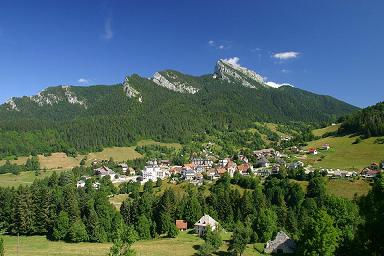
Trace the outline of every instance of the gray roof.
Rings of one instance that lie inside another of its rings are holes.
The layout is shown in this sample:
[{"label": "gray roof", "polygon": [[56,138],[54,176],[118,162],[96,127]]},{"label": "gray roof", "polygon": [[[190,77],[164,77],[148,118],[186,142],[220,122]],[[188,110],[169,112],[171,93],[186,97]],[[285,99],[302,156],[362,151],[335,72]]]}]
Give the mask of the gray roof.
[{"label": "gray roof", "polygon": [[281,231],[279,232],[278,232],[274,240],[269,240],[266,244],[266,246],[264,250],[266,253],[276,253],[280,250],[284,253],[292,253],[294,252],[296,248],[296,244],[285,232]]}]

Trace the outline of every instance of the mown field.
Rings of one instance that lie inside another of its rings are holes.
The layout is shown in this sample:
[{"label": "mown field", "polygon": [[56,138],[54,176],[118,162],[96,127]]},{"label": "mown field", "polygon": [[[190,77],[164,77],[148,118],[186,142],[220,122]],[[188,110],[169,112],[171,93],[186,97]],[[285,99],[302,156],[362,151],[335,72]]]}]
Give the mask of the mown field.
[{"label": "mown field", "polygon": [[384,159],[384,144],[375,144],[374,142],[377,138],[373,137],[363,140],[357,144],[353,144],[357,137],[355,136],[343,136],[341,137],[331,137],[323,138],[308,143],[308,148],[312,147],[319,148],[325,144],[329,144],[331,148],[327,151],[320,150],[318,155],[312,156],[308,156],[307,163],[319,168],[330,168],[351,169],[360,170],[365,167],[369,166],[373,162],[378,162]]},{"label": "mown field", "polygon": [[38,179],[48,177],[55,171],[59,174],[61,172],[66,170],[64,169],[61,169],[57,170],[43,170],[39,172],[38,176],[36,176],[35,172],[22,172],[18,175],[11,174],[9,173],[0,175],[0,187],[12,187],[12,186],[16,187],[20,185],[28,185],[32,184],[35,179]]},{"label": "mown field", "polygon": [[[370,182],[363,180],[354,180],[354,181],[339,179],[331,179],[326,181],[326,190],[328,194],[330,194],[342,197],[348,199],[352,199],[356,196],[361,196],[365,195],[371,190],[371,186]],[[302,190],[307,191],[308,181],[301,181],[291,180],[294,182],[298,183],[304,189]]]},{"label": "mown field", "polygon": [[[19,239],[19,247],[18,244],[18,238],[14,236],[4,236],[5,248],[5,256],[43,256],[47,255],[62,256],[105,256],[108,254],[111,243],[105,243],[101,244],[97,243],[82,243],[74,244],[62,242],[53,242],[48,240],[43,236],[23,237],[22,235]],[[203,244],[203,240],[195,235],[185,232],[181,232],[177,238],[163,238],[136,242],[133,246],[139,256],[180,256],[195,255],[200,245]],[[253,245],[249,245],[243,255],[245,256],[258,255],[263,255],[254,250]],[[219,250],[218,255],[224,255],[227,251],[228,245],[226,241]],[[223,235],[223,239],[227,240],[230,239],[231,233],[227,233]],[[259,250],[263,249],[263,244],[258,244],[256,245]]]},{"label": "mown field", "polygon": [[337,125],[333,125],[326,127],[322,128],[313,130],[312,133],[316,136],[321,136],[325,134],[326,133],[332,132],[336,132],[340,127],[340,124],[335,124]]}]

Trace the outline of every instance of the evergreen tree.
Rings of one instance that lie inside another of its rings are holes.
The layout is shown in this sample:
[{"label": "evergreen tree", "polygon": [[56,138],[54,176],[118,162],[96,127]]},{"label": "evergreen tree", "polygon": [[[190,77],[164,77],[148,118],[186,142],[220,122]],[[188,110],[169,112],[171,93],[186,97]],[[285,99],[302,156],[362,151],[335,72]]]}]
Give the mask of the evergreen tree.
[{"label": "evergreen tree", "polygon": [[63,211],[62,210],[59,214],[58,218],[56,220],[53,230],[52,234],[52,238],[55,240],[64,240],[66,237],[69,231],[70,226],[70,222],[69,217],[67,212]]},{"label": "evergreen tree", "polygon": [[151,225],[149,221],[145,215],[141,215],[138,220],[138,222],[136,228],[138,234],[140,238],[144,240],[152,238],[151,237]]},{"label": "evergreen tree", "polygon": [[68,240],[71,242],[77,243],[80,242],[85,242],[89,240],[89,237],[86,230],[86,227],[83,222],[79,219],[77,219],[71,226],[69,230],[68,236]]},{"label": "evergreen tree", "polygon": [[176,238],[179,233],[179,231],[176,226],[175,223],[171,223],[171,225],[169,225],[167,233],[167,236],[171,238]]}]

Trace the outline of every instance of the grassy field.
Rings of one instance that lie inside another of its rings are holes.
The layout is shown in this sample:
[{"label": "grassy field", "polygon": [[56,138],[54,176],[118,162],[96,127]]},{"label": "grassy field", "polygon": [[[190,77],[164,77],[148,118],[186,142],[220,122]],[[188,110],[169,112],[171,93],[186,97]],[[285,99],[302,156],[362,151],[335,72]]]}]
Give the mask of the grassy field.
[{"label": "grassy field", "polygon": [[115,161],[123,161],[136,159],[142,157],[142,155],[135,151],[135,146],[131,146],[133,147],[119,147],[107,148],[100,152],[97,152],[88,154],[88,163],[90,163],[95,160],[108,160],[112,157]]},{"label": "grassy field", "polygon": [[324,128],[318,129],[313,130],[312,133],[316,136],[321,136],[325,134],[326,133],[330,132],[334,132],[338,130],[340,126],[340,124],[336,124],[336,125],[329,126]]},{"label": "grassy field", "polygon": [[358,144],[353,144],[357,137],[353,136],[345,136],[341,137],[328,137],[313,141],[308,143],[308,148],[313,147],[320,148],[324,144],[330,144],[331,149],[327,151],[319,151],[319,154],[315,156],[309,156],[307,159],[307,163],[312,165],[315,167],[349,169],[353,169],[360,170],[365,167],[370,165],[373,162],[378,162],[384,159],[384,144],[376,144],[373,142],[377,139],[373,137],[368,139],[363,140]]},{"label": "grassy field", "polygon": [[[19,247],[17,250],[17,237],[11,236],[4,236],[5,248],[5,256],[42,256],[46,255],[69,256],[86,256],[90,255],[95,256],[103,256],[108,254],[111,243],[105,243],[101,244],[95,243],[83,243],[75,244],[60,242],[54,242],[47,240],[44,236],[20,237],[19,243]],[[139,256],[166,256],[170,255],[174,256],[195,255],[199,247],[203,242],[203,240],[195,235],[185,232],[181,232],[178,237],[173,239],[165,238],[136,242],[133,246]],[[243,256],[260,255],[258,252],[253,249],[253,245],[248,245],[248,246]],[[226,242],[219,250],[218,255],[224,255],[227,251],[228,246]],[[230,239],[230,233],[228,233],[222,238],[226,239]],[[257,248],[263,248],[263,244],[257,244]]]},{"label": "grassy field", "polygon": [[329,180],[327,183],[327,190],[329,194],[337,195],[338,196],[349,199],[353,199],[355,194],[358,196],[366,195],[371,189],[371,186],[369,182],[363,180],[359,180],[353,181],[333,179],[334,180]]},{"label": "grassy field", "polygon": [[32,184],[35,179],[38,178],[38,179],[48,177],[55,171],[59,174],[60,172],[65,171],[65,169],[61,169],[59,170],[52,170],[40,171],[38,176],[35,175],[35,172],[22,172],[18,175],[10,174],[1,174],[0,177],[0,187],[9,187],[23,185],[28,185]]},{"label": "grassy field", "polygon": [[114,205],[116,208],[117,209],[119,210],[122,203],[128,198],[128,194],[121,194],[117,195],[112,196],[114,197],[109,198],[110,203]]},{"label": "grassy field", "polygon": [[[370,190],[371,186],[369,182],[364,180],[358,180],[352,181],[340,179],[331,179],[327,181],[326,186],[327,193],[330,194],[342,197],[348,199],[353,199],[355,194],[358,196],[366,195]],[[308,181],[301,181],[291,180],[294,182],[298,183],[304,189],[302,190],[307,191]]]},{"label": "grassy field", "polygon": [[181,149],[182,145],[178,143],[165,143],[159,142],[152,140],[142,140],[137,143],[137,146],[152,145],[158,145],[168,147],[172,147],[177,149]]}]

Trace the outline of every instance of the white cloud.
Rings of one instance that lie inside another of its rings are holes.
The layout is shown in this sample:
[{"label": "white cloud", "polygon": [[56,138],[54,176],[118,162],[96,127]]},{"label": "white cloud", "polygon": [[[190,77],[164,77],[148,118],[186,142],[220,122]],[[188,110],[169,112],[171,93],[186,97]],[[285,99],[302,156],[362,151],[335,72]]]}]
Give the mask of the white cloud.
[{"label": "white cloud", "polygon": [[110,17],[106,19],[104,25],[104,29],[103,38],[107,40],[111,40],[113,38],[114,34],[112,28],[112,20]]},{"label": "white cloud", "polygon": [[266,82],[266,84],[267,85],[274,88],[278,88],[282,86],[288,86],[295,87],[292,85],[287,83],[283,83],[281,84],[270,81]]},{"label": "white cloud", "polygon": [[84,78],[80,78],[78,81],[78,83],[83,84],[89,84],[89,80]]},{"label": "white cloud", "polygon": [[231,48],[231,42],[229,41],[221,40],[219,41],[209,40],[208,43],[209,46],[219,50],[223,50]]},{"label": "white cloud", "polygon": [[286,69],[282,69],[281,72],[285,74],[291,73],[291,70]]},{"label": "white cloud", "polygon": [[300,53],[299,52],[289,51],[290,52],[285,52],[275,53],[273,56],[274,58],[282,60],[286,60],[294,58],[297,58]]},{"label": "white cloud", "polygon": [[223,60],[227,62],[230,64],[231,64],[235,66],[239,66],[239,64],[240,58],[238,57],[231,57],[233,58],[225,59]]}]

